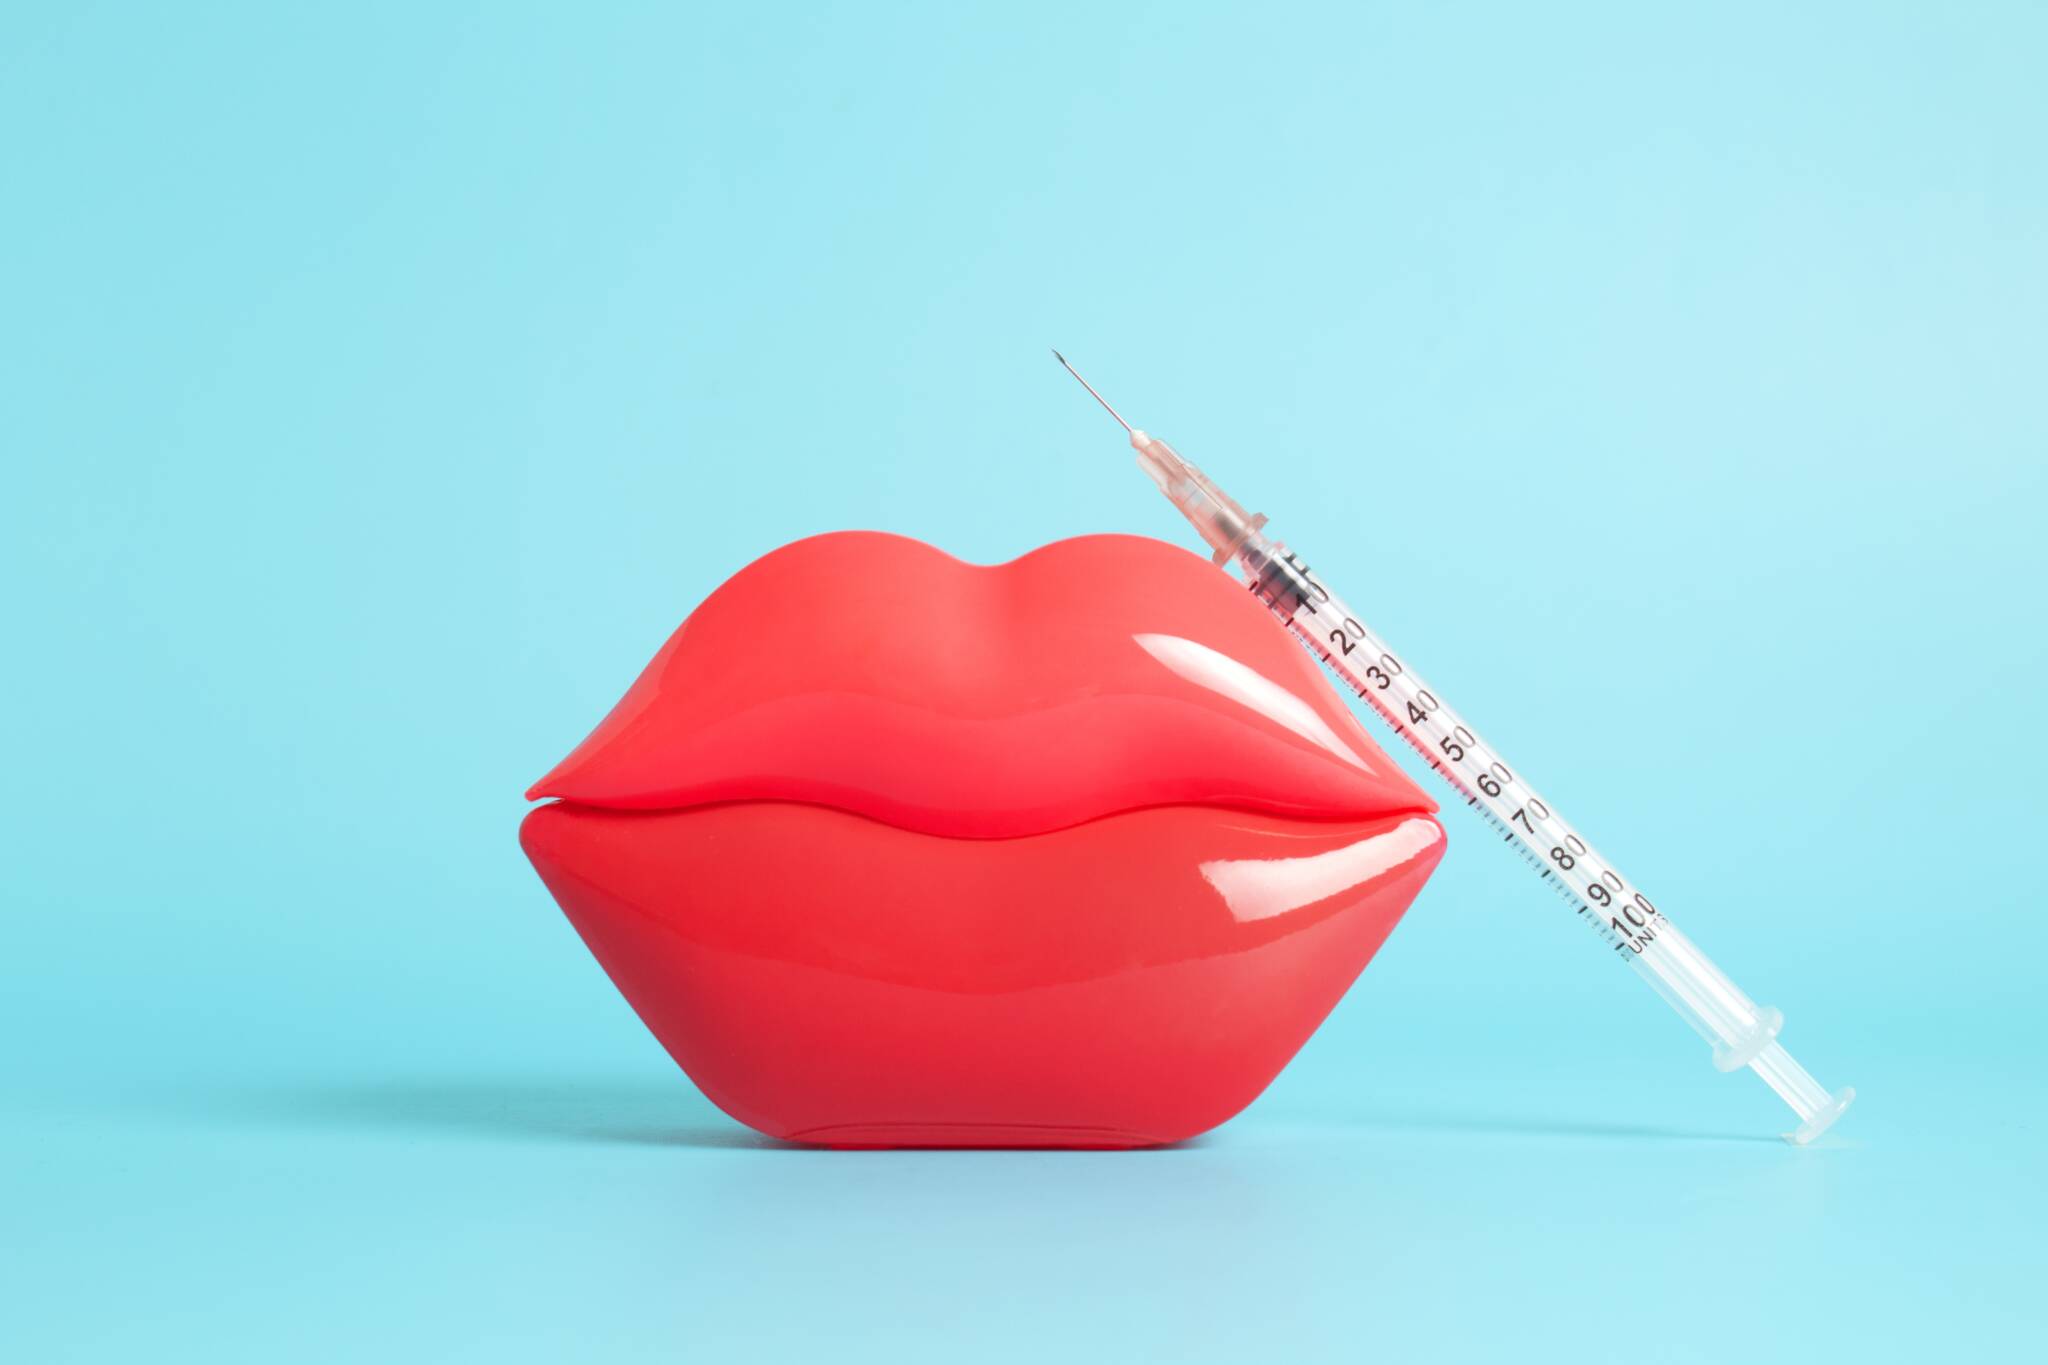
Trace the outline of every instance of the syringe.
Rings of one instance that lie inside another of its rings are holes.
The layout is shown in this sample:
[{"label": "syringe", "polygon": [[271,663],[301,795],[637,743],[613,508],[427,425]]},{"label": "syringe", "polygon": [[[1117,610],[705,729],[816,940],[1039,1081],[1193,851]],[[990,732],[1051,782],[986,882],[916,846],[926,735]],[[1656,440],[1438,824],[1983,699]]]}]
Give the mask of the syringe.
[{"label": "syringe", "polygon": [[1127,432],[1139,465],[1203,538],[1220,568],[1234,561],[1261,602],[1379,715],[1571,905],[1583,921],[1707,1041],[1717,1069],[1729,1073],[1748,1065],[1796,1112],[1801,1123],[1784,1137],[1793,1144],[1808,1144],[1838,1119],[1855,1097],[1851,1086],[1830,1094],[1776,1040],[1784,1019],[1779,1009],[1755,1004],[1536,792],[1451,708],[1285,545],[1262,534],[1267,518],[1249,513],[1167,444],[1132,426],[1055,350],[1053,354]]}]

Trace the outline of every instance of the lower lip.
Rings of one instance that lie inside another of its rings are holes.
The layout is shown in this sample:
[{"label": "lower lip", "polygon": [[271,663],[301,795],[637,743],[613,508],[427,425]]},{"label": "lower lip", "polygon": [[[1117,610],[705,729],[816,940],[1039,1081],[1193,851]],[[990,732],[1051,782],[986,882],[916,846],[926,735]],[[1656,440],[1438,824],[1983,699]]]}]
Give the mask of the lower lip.
[{"label": "lower lip", "polygon": [[1442,855],[1442,831],[1430,816],[1408,812],[1361,820],[1311,821],[1193,806],[1140,809],[1049,833],[1009,839],[952,839],[906,831],[827,807],[758,800],[642,814],[557,804],[534,809],[521,828],[522,845],[587,944],[646,1024],[706,1094],[736,1119],[775,1137],[834,1146],[1141,1146],[1181,1140],[1221,1123],[1254,1099],[1302,1045],[1383,943]]}]

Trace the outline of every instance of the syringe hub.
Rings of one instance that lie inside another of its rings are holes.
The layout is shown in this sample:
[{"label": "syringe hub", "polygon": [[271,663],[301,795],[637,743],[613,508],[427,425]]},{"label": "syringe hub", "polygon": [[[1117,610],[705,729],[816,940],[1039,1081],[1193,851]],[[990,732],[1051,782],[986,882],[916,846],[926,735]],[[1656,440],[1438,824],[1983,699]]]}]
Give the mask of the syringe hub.
[{"label": "syringe hub", "polygon": [[1139,429],[1132,429],[1129,437],[1139,465],[1211,548],[1215,564],[1227,566],[1253,534],[1267,523],[1264,514],[1250,514],[1168,444]]}]

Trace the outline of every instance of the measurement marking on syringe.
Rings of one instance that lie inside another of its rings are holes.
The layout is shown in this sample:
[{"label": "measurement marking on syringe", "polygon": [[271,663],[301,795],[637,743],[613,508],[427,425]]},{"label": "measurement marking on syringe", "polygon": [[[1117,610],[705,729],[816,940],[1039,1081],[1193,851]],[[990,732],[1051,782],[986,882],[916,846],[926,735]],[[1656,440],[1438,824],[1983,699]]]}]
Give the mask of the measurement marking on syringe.
[{"label": "measurement marking on syringe", "polygon": [[[1405,695],[1411,674],[1390,651],[1382,650],[1366,681],[1345,665],[1342,654],[1323,645],[1320,632],[1298,618],[1304,613],[1313,619],[1333,598],[1300,562],[1287,555],[1283,560],[1301,585],[1281,594],[1262,575],[1247,586],[1268,605],[1293,600],[1284,618],[1291,629],[1439,775],[1512,844],[1540,878],[1560,894],[1608,946],[1625,959],[1641,954],[1656,937],[1646,925],[1624,925],[1619,918],[1599,916],[1594,907],[1611,903],[1615,892],[1630,889],[1619,875],[1590,861],[1586,843],[1554,817],[1548,806],[1532,795],[1509,811],[1508,787],[1519,786],[1506,766],[1491,758],[1472,730],[1446,710],[1432,692],[1417,685],[1398,707],[1376,694],[1395,689],[1393,679],[1402,677]],[[1354,649],[1359,642],[1379,643],[1348,613],[1342,634]],[[1535,841],[1539,829],[1552,840],[1547,847]],[[1583,879],[1558,875],[1580,867]],[[1646,899],[1635,893],[1646,914],[1654,914]],[[1517,821],[1527,829],[1527,836],[1513,828]]]}]

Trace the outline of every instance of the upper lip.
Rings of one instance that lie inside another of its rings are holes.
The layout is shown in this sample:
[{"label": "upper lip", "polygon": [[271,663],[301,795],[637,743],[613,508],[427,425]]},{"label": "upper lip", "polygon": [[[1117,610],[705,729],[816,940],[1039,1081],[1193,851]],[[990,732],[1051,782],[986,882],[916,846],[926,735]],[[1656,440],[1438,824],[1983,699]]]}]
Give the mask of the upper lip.
[{"label": "upper lip", "polygon": [[595,807],[650,810],[737,800],[786,800],[828,805],[909,829],[970,838],[1032,835],[1147,806],[1203,804],[1313,820],[1349,820],[1436,807],[1364,734],[1309,659],[1251,597],[1194,555],[1143,537],[1091,536],[1054,543],[1000,566],[972,566],[914,539],[851,531],[799,541],[757,561],[713,593],[672,637],[596,731],[527,794]]}]

